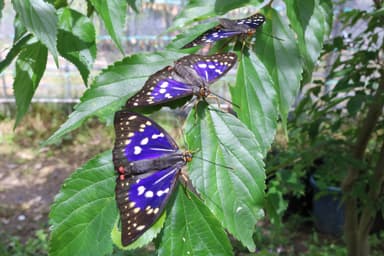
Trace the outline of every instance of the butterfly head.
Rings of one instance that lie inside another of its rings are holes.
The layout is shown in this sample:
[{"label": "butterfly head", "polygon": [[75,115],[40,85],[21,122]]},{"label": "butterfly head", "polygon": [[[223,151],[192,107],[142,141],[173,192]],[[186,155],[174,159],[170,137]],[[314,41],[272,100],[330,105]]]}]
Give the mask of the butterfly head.
[{"label": "butterfly head", "polygon": [[204,86],[200,88],[199,91],[199,97],[204,98],[208,97],[210,94],[211,93],[208,87]]},{"label": "butterfly head", "polygon": [[256,29],[254,28],[248,28],[246,34],[249,36],[253,35],[256,31]]},{"label": "butterfly head", "polygon": [[183,154],[184,161],[187,162],[191,162],[193,157],[193,153],[190,151],[185,151]]}]

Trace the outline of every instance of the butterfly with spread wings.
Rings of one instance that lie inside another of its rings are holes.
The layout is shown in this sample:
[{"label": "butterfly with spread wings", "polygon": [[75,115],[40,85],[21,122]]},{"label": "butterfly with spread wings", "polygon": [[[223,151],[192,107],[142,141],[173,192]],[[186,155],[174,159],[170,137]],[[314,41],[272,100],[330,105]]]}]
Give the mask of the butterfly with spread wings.
[{"label": "butterfly with spread wings", "polygon": [[115,191],[116,199],[120,214],[122,237],[122,243],[125,247],[137,240],[144,232],[150,228],[161,215],[166,205],[175,186],[182,167],[188,162],[192,160],[192,154],[188,151],[182,152],[170,135],[152,120],[136,113],[123,110],[115,113],[114,124],[116,136],[115,144],[113,150],[113,161],[115,169],[118,174]]},{"label": "butterfly with spread wings", "polygon": [[138,107],[142,107],[160,105],[184,98],[190,97],[194,95],[205,98],[211,93],[208,86],[226,74],[235,64],[238,56],[234,53],[220,53],[208,56],[200,55],[189,55],[181,58],[176,61],[173,66],[168,66],[157,72],[149,77],[142,89],[133,96],[127,100],[126,105],[127,109]]},{"label": "butterfly with spread wings", "polygon": [[261,26],[265,21],[265,16],[259,13],[243,19],[234,20],[226,19],[219,19],[220,24],[213,28],[208,30],[195,39],[191,42],[183,46],[182,49],[184,49],[200,45],[203,45],[208,43],[212,43],[222,39],[227,38],[233,37],[239,35],[251,35],[255,33],[257,28]]}]

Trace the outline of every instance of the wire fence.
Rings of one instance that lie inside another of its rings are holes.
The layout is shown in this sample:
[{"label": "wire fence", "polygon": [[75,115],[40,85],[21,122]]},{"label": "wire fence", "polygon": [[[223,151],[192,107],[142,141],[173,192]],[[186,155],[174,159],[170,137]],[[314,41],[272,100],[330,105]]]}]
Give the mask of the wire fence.
[{"label": "wire fence", "polygon": [[[179,12],[185,1],[183,0],[156,0],[154,1],[139,1],[140,12],[138,14],[129,8],[128,12],[124,34],[122,40],[124,51],[126,55],[136,52],[162,50],[175,35],[169,33],[165,33],[166,29],[172,24],[172,21]],[[62,58],[59,59],[59,67],[56,67],[53,57],[49,56],[46,70],[32,101],[40,103],[77,103],[86,88],[82,79],[78,71],[74,65]],[[91,76],[94,77],[104,68],[123,57],[105,30],[101,22],[98,18],[94,18],[94,22],[97,32],[97,57],[92,70]],[[14,12],[11,7],[11,4],[6,3],[0,25],[0,59],[4,59],[8,51],[12,45]],[[13,93],[14,67],[13,65],[4,70],[0,75],[0,104],[16,102]],[[84,8],[84,6],[77,6],[79,9]]]}]

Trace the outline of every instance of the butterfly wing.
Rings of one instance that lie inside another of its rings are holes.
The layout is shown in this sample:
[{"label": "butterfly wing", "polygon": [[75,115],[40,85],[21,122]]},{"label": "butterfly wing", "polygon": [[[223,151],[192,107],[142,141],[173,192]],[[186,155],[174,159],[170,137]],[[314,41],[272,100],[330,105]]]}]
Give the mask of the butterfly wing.
[{"label": "butterfly wing", "polygon": [[223,38],[221,37],[220,37],[222,33],[222,28],[224,28],[220,25],[218,25],[206,31],[202,34],[189,43],[183,46],[182,49],[185,49],[209,43],[212,43],[221,39]]},{"label": "butterfly wing", "polygon": [[[212,83],[225,74],[233,67],[237,60],[237,57],[235,53],[225,53],[221,54],[215,54],[210,56],[198,55],[188,55],[176,61],[175,66],[179,65],[179,74],[175,70],[175,68],[167,67],[157,72],[149,78],[141,90],[127,101],[126,107],[131,108],[162,104],[192,95],[199,91],[199,86],[202,86],[199,80],[203,80],[208,84]],[[183,69],[183,66],[188,67],[187,69]],[[181,69],[184,73],[180,73]]]},{"label": "butterfly wing", "polygon": [[175,73],[172,67],[168,66],[161,70],[150,76],[141,90],[136,94],[129,99],[126,103],[126,108],[131,108],[143,106],[147,106],[160,104],[186,97],[191,96],[193,93],[191,86],[187,84],[179,77]]},{"label": "butterfly wing", "polygon": [[128,163],[140,160],[157,158],[165,154],[176,152],[178,148],[174,140],[158,125],[150,119],[135,113],[123,110],[115,113],[114,124],[116,137],[113,152],[113,159],[115,167],[126,166]]},{"label": "butterfly wing", "polygon": [[193,68],[198,75],[207,83],[210,84],[226,74],[235,64],[237,60],[237,55],[234,53],[219,53],[221,54],[216,54],[208,56],[202,55],[190,55],[182,58],[177,61],[177,63]]},{"label": "butterfly wing", "polygon": [[122,180],[118,179],[116,186],[116,198],[120,214],[122,229],[122,244],[125,246],[133,242],[141,236],[144,232],[150,228],[161,215],[175,186],[180,169],[180,167],[170,167],[170,168],[148,174],[146,174],[135,176]]},{"label": "butterfly wing", "polygon": [[[138,114],[126,111],[118,111],[115,115],[114,126],[115,124],[116,139],[113,151],[113,160],[115,168],[119,175],[116,181],[116,198],[122,223],[122,241],[123,245],[127,245],[133,242],[153,224],[158,219],[162,212],[176,183],[177,176],[181,168],[185,163],[184,161],[170,161],[167,166],[167,155],[178,154],[178,148],[174,140],[158,125],[153,121],[145,117]],[[134,163],[146,161],[145,170],[139,173],[129,171]],[[155,160],[163,157],[165,159],[164,168],[160,170],[152,170],[157,168]]]},{"label": "butterfly wing", "polygon": [[253,29],[256,29],[262,25],[265,21],[265,16],[259,13],[257,13],[249,17],[242,19],[237,20],[236,23],[240,25],[244,24]]},{"label": "butterfly wing", "polygon": [[265,16],[261,14],[255,14],[251,16],[243,19],[234,20],[222,19],[219,25],[213,28],[208,30],[191,42],[181,48],[184,49],[208,43],[212,43],[225,38],[229,38],[237,35],[244,34],[251,34],[255,32],[257,27],[261,26],[265,20]]}]

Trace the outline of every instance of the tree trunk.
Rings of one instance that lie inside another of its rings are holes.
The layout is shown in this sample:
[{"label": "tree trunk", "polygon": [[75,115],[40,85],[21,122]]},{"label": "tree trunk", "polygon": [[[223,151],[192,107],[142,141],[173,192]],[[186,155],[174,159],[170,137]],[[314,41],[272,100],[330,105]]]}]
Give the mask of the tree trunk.
[{"label": "tree trunk", "polygon": [[[354,186],[358,180],[361,173],[358,168],[351,167],[349,170],[347,175],[343,181],[342,186],[343,193],[346,198],[345,201],[345,215],[344,232],[348,253],[349,256],[364,256],[369,255],[369,246],[368,239],[370,226],[371,219],[372,217],[368,209],[366,221],[369,224],[362,227],[359,222],[357,199],[355,196],[351,195]],[[353,152],[354,160],[363,161],[365,152],[368,142],[382,112],[384,104],[383,96],[384,94],[384,81],[382,80],[375,94],[367,115],[358,132],[357,140]],[[366,204],[364,208],[370,208],[370,205]],[[382,79],[384,79],[384,75],[382,71]],[[380,159],[377,165],[380,165]],[[372,190],[374,186],[368,189]],[[364,212],[367,209],[363,209]]]}]

